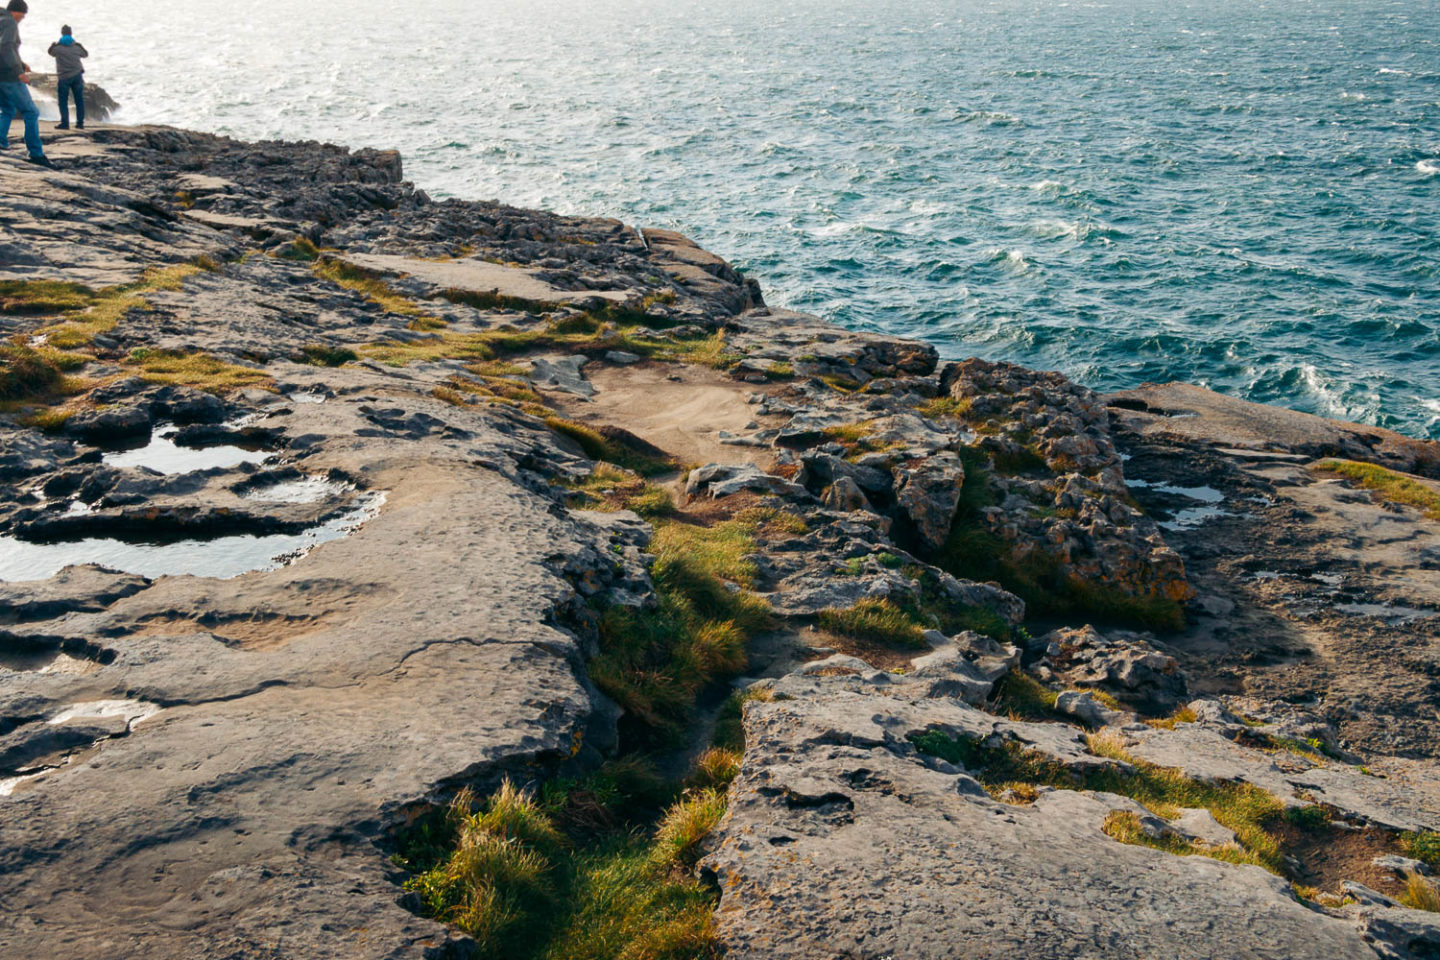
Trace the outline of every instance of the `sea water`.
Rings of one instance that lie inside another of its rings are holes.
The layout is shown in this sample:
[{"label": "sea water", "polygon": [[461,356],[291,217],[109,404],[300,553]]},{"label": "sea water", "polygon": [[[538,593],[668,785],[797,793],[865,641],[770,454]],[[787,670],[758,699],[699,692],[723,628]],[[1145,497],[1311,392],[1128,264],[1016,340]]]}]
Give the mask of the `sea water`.
[{"label": "sea water", "polygon": [[723,4],[684,0],[319,0],[271,5],[200,0],[43,0],[23,26],[26,58],[37,65],[64,19],[91,51],[90,76],[123,104],[122,122],[160,122],[248,137],[310,138],[403,150],[407,175],[435,196],[494,199],[681,230],[759,277],[771,304],[812,311],[852,327],[927,338],[947,357],[982,356],[1060,370],[1098,389],[1182,379],[1241,396],[1440,439],[1440,17],[1433,0],[732,0]]}]

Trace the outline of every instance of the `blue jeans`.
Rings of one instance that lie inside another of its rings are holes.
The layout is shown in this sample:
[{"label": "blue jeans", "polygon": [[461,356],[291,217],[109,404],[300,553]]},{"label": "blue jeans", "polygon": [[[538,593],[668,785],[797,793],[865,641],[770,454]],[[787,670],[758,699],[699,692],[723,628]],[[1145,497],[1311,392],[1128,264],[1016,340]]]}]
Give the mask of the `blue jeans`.
[{"label": "blue jeans", "polygon": [[19,82],[0,83],[0,148],[9,147],[8,135],[12,119],[18,114],[24,122],[24,135],[25,143],[32,157],[44,156],[39,130],[39,113],[33,102],[27,85]]},{"label": "blue jeans", "polygon": [[84,81],[83,74],[71,78],[58,80],[57,95],[61,120],[60,126],[69,126],[69,100],[72,95],[74,100],[77,124],[83,125],[85,121]]}]

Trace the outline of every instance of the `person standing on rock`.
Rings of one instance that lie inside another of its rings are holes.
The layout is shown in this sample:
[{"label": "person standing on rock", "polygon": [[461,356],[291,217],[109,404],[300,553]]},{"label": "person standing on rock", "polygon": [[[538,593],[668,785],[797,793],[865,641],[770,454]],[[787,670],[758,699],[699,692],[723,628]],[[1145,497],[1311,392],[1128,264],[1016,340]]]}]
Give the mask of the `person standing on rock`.
[{"label": "person standing on rock", "polygon": [[39,131],[39,113],[28,90],[29,68],[20,57],[19,50],[20,45],[19,24],[28,12],[27,0],[9,0],[5,15],[0,17],[0,150],[9,148],[9,130],[13,118],[18,115],[24,122],[24,136],[29,162],[46,167],[54,167],[44,153]]},{"label": "person standing on rock", "polygon": [[85,129],[84,72],[82,60],[88,57],[88,51],[74,39],[71,26],[66,25],[61,28],[61,38],[49,47],[48,54],[56,60],[57,70],[57,96],[61,120],[56,129],[64,130],[70,128],[68,101],[73,94],[75,106],[77,129]]}]

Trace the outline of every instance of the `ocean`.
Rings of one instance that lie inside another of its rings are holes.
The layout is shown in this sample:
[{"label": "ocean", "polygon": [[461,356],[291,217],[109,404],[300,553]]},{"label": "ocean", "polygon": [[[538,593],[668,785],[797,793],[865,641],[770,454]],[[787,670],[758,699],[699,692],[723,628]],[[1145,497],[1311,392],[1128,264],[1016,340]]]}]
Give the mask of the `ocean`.
[{"label": "ocean", "polygon": [[925,338],[949,358],[975,355],[1059,370],[1100,390],[1180,379],[1243,397],[1440,439],[1440,23],[1433,0],[1240,0],[1068,2],[1033,0],[589,0],[314,1],[271,5],[200,0],[33,0],[23,53],[37,67],[63,19],[91,51],[90,76],[123,104],[120,122],[172,124],[249,138],[315,139],[403,150],[408,176],[433,195],[499,200],[680,230],[758,277],[771,304],[814,312],[847,326]]}]

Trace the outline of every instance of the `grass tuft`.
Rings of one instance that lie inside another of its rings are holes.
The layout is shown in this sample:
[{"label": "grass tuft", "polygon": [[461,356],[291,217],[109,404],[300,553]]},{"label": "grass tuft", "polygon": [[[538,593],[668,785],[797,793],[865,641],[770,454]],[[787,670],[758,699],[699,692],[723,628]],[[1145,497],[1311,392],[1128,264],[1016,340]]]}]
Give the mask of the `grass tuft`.
[{"label": "grass tuft", "polygon": [[552,780],[531,795],[507,783],[476,812],[473,794],[463,790],[448,810],[427,815],[400,832],[396,863],[412,872],[404,886],[419,896],[422,914],[456,925],[476,939],[478,960],[703,960],[718,957],[713,916],[719,892],[693,874],[693,866],[709,833],[725,813],[725,794],[719,786],[694,788],[680,796],[635,761],[612,761],[584,780]]},{"label": "grass tuft", "polygon": [[1432,831],[1404,832],[1400,838],[1403,851],[1408,857],[1422,861],[1433,869],[1440,870],[1440,832]]},{"label": "grass tuft", "polygon": [[828,609],[820,611],[817,617],[818,625],[823,629],[838,635],[862,641],[914,649],[926,649],[928,645],[923,636],[925,628],[914,615],[887,600],[865,598],[849,609]]},{"label": "grass tuft", "polygon": [[319,259],[321,255],[320,249],[306,237],[298,236],[273,253],[277,259],[301,262],[313,262]]},{"label": "grass tuft", "polygon": [[910,737],[918,751],[963,764],[988,790],[997,791],[1018,782],[1063,789],[1108,792],[1128,797],[1164,819],[1176,816],[1181,809],[1204,808],[1238,836],[1239,851],[1206,847],[1186,851],[1238,862],[1254,863],[1278,875],[1285,876],[1285,852],[1276,828],[1283,824],[1320,829],[1308,824],[1286,820],[1284,805],[1273,795],[1252,785],[1232,781],[1210,782],[1193,779],[1178,769],[1158,766],[1128,755],[1117,740],[1092,736],[1091,748],[1126,765],[1086,770],[1074,770],[1012,741],[993,747],[970,738],[955,739],[936,729]]},{"label": "grass tuft", "polygon": [[723,791],[715,789],[699,789],[669,808],[659,825],[653,855],[658,863],[668,868],[693,868],[700,855],[702,843],[719,823],[726,810],[726,800]]},{"label": "grass tuft", "polygon": [[64,375],[54,360],[41,352],[26,346],[0,344],[0,400],[18,400],[43,396],[57,392],[64,380]]},{"label": "grass tuft", "polygon": [[137,369],[140,377],[149,382],[189,386],[214,393],[223,393],[234,389],[270,383],[271,379],[264,371],[224,362],[204,352],[184,353],[179,351],[144,348],[137,348],[128,355],[124,365]]},{"label": "grass tuft", "polygon": [[95,295],[91,289],[80,284],[45,280],[0,280],[0,315],[46,315],[75,310],[81,310],[89,306]]},{"label": "grass tuft", "polygon": [[347,347],[340,347],[321,344],[310,344],[302,347],[299,362],[315,366],[332,367],[338,367],[350,362],[355,362],[360,358],[355,351]]},{"label": "grass tuft", "polygon": [[1180,723],[1195,723],[1198,719],[1198,715],[1188,706],[1180,706],[1170,716],[1162,718],[1153,718],[1145,721],[1148,725],[1160,729],[1173,730]]},{"label": "grass tuft", "polygon": [[696,761],[690,782],[694,786],[704,788],[725,788],[739,775],[744,751],[713,747],[704,752]]},{"label": "grass tuft", "polygon": [[1372,492],[1389,502],[1416,507],[1430,520],[1440,520],[1440,493],[1410,477],[1374,464],[1345,460],[1324,460],[1312,468],[1318,472],[1327,473],[1346,478],[1362,488]]},{"label": "grass tuft", "polygon": [[737,518],[706,529],[669,521],[658,526],[650,548],[656,557],[651,573],[659,604],[654,611],[615,606],[601,616],[600,653],[589,664],[593,681],[625,710],[633,733],[641,739],[673,744],[678,742],[700,692],[714,682],[742,671],[747,664],[747,638],[771,626],[769,604],[746,589],[753,586],[757,571],[748,556],[753,552],[757,521]]},{"label": "grass tuft", "polygon": [[1407,873],[1406,888],[1397,899],[1407,907],[1428,912],[1440,913],[1440,892],[1434,883],[1415,873]]},{"label": "grass tuft", "polygon": [[550,416],[544,421],[551,429],[575,441],[590,459],[614,464],[644,476],[650,476],[673,471],[677,466],[671,458],[638,448],[636,444],[627,444],[618,439],[607,437],[589,426],[557,416]]},{"label": "grass tuft", "polygon": [[753,701],[760,702],[769,702],[774,698],[770,688],[753,686],[734,693],[724,702],[717,716],[712,741],[716,748],[742,755],[746,747],[743,723],[743,715],[745,704]]},{"label": "grass tuft", "polygon": [[931,419],[941,419],[945,418],[966,419],[970,413],[973,402],[970,398],[938,397],[928,401],[917,408],[920,414]]}]

